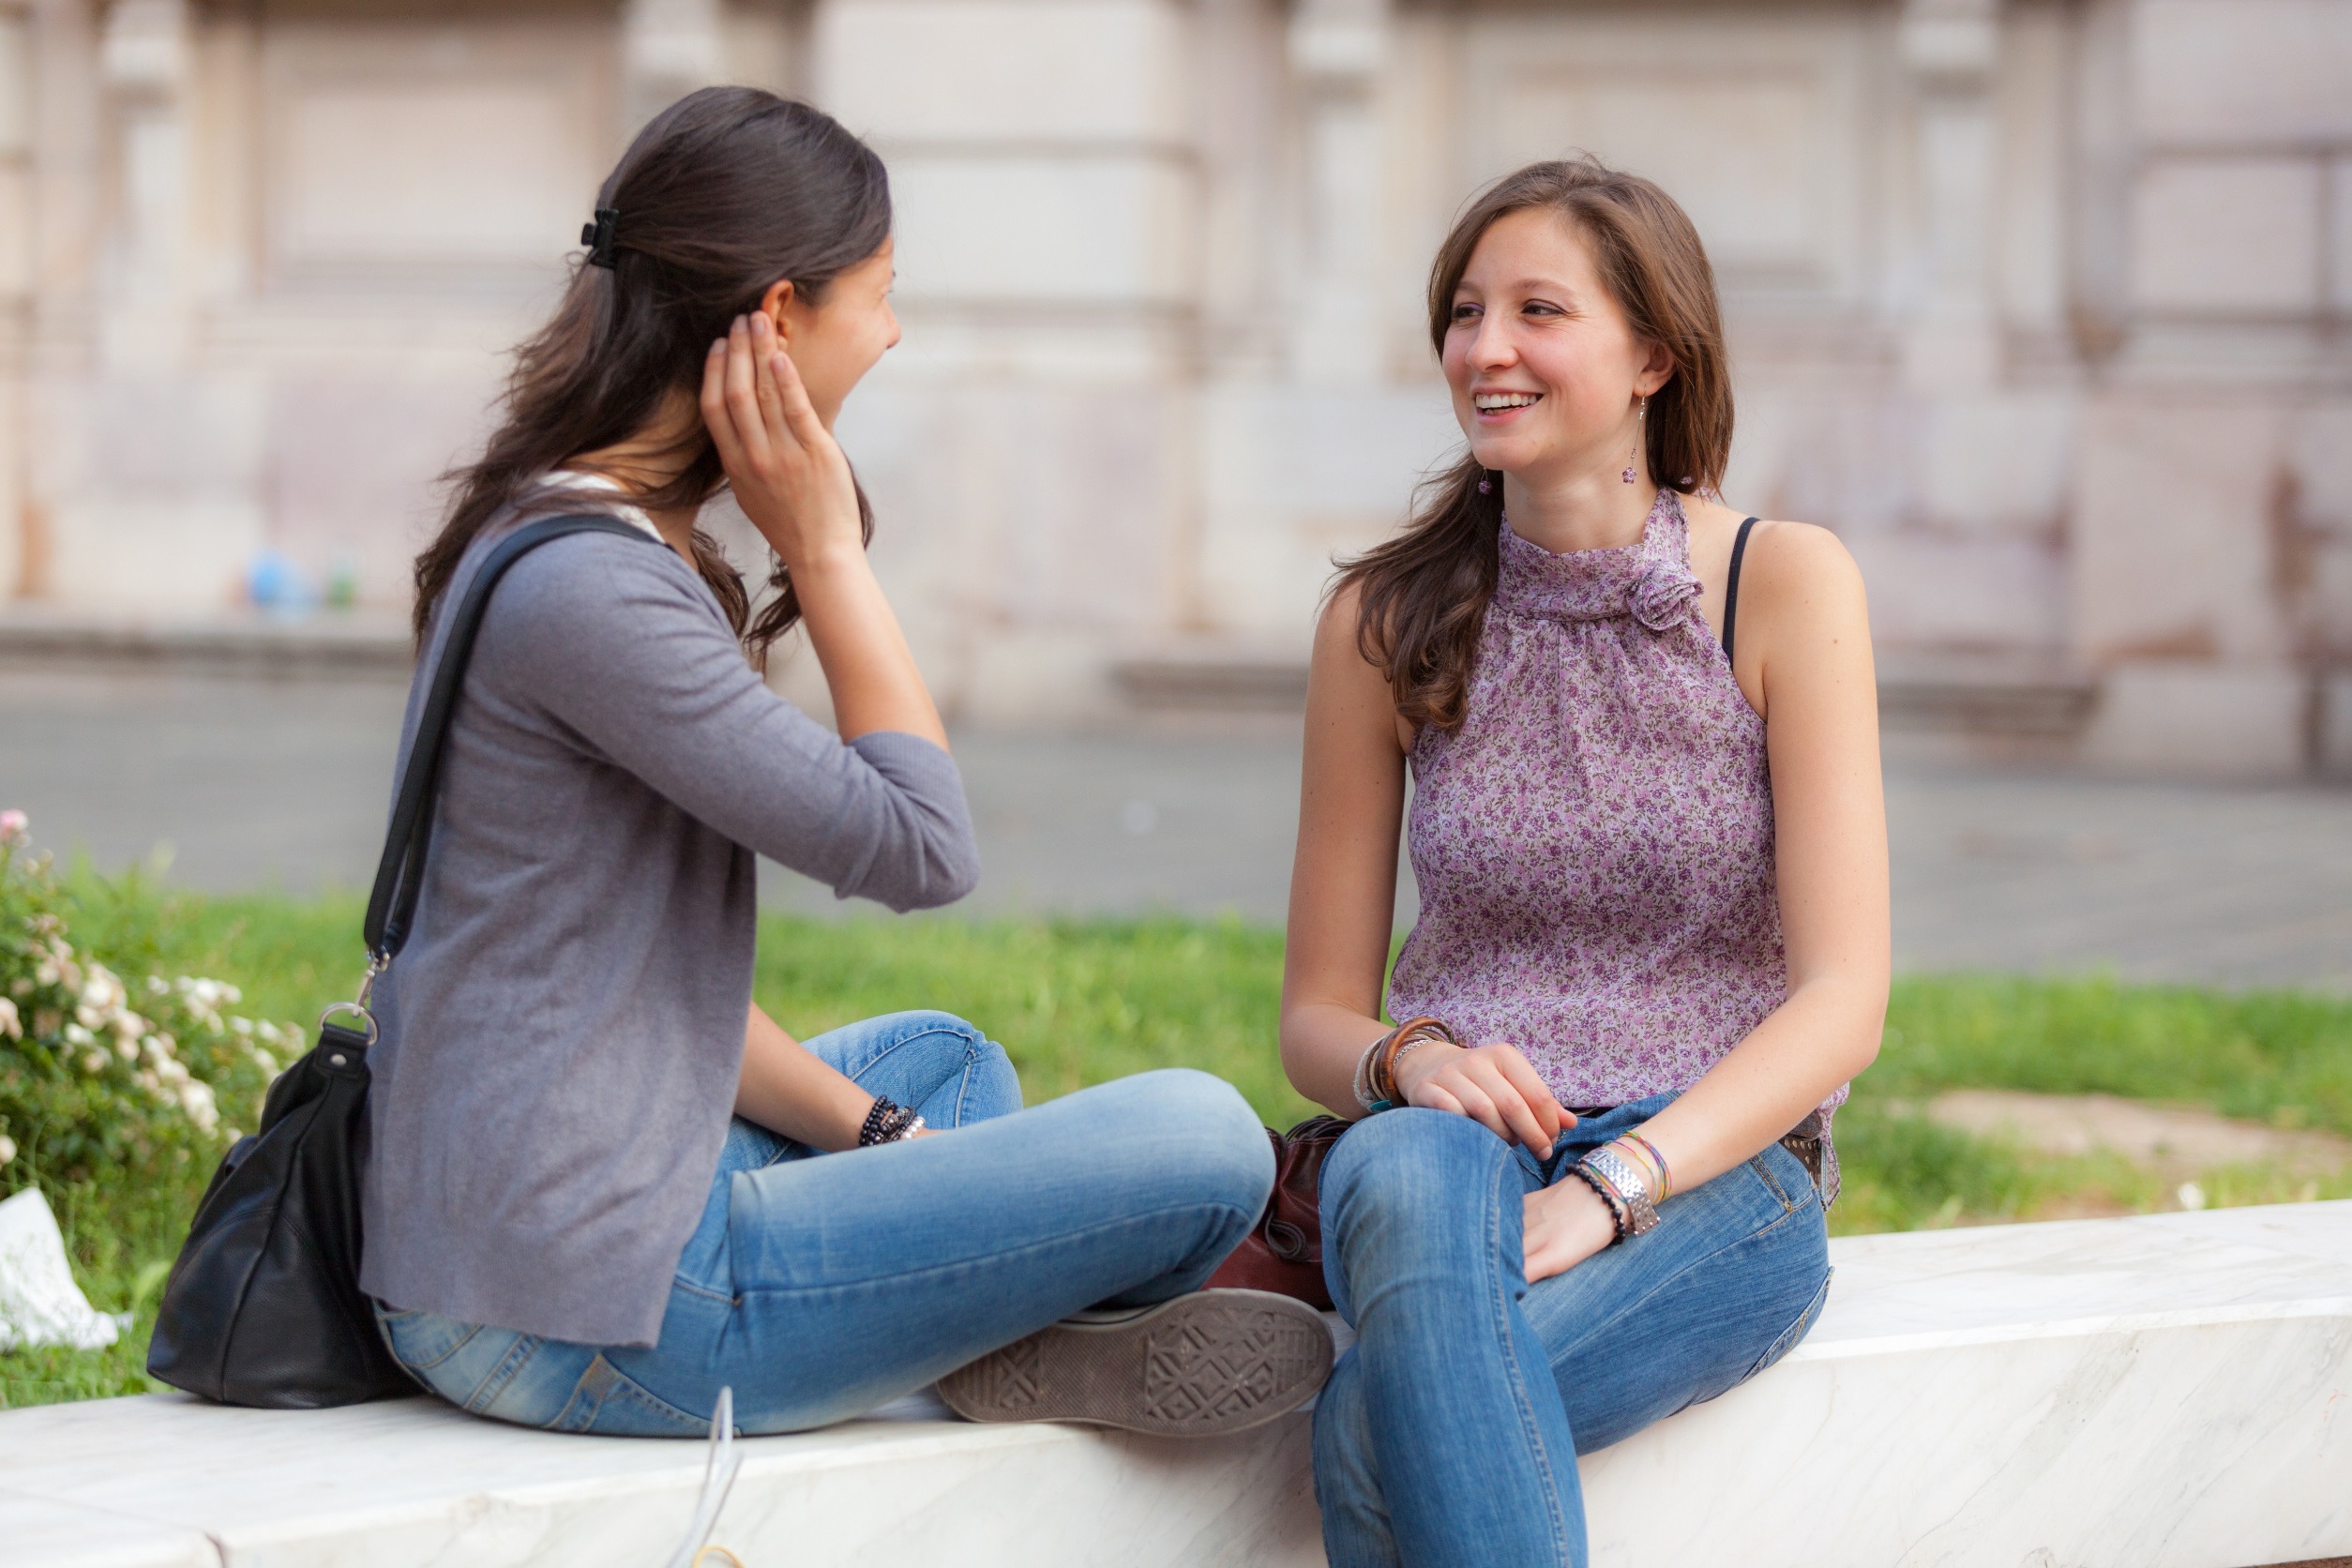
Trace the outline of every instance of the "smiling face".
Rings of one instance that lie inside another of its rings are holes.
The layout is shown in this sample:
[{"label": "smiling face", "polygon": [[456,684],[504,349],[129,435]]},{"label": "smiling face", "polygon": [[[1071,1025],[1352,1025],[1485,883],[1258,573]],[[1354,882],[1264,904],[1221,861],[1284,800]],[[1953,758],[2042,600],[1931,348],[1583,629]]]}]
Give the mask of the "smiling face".
[{"label": "smiling face", "polygon": [[874,255],[835,276],[813,305],[786,284],[771,291],[767,307],[822,422],[831,430],[847,395],[887,350],[899,341],[900,330],[888,296],[895,278],[893,244],[887,238]]},{"label": "smiling face", "polygon": [[1632,455],[1637,478],[1648,482],[1647,462],[1637,452],[1639,400],[1666,384],[1672,365],[1663,347],[1638,338],[1600,274],[1591,246],[1577,226],[1556,211],[1538,207],[1511,212],[1494,221],[1482,234],[1453,296],[1440,358],[1457,418],[1481,465],[1539,483],[1622,469]]}]

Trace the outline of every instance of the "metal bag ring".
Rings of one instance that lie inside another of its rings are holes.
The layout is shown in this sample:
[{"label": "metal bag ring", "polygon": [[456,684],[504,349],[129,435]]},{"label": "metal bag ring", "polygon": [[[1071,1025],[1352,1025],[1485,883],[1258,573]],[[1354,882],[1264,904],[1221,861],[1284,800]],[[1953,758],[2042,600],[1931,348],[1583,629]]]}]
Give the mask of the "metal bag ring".
[{"label": "metal bag ring", "polygon": [[330,1003],[322,1012],[317,1022],[322,1029],[325,1026],[329,1018],[338,1014],[347,1012],[355,1015],[366,1021],[366,1038],[369,1046],[375,1044],[379,1036],[379,1027],[371,1013],[358,1003],[347,1001]]}]

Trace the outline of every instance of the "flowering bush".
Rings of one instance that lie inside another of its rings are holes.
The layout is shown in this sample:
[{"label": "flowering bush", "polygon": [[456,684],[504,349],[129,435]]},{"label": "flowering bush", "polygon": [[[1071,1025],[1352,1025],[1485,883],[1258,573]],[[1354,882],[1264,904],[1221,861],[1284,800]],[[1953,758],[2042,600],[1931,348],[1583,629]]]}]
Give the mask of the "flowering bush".
[{"label": "flowering bush", "polygon": [[298,1029],[227,1013],[241,998],[236,988],[209,978],[149,976],[133,985],[69,941],[63,912],[67,905],[49,857],[26,852],[27,825],[22,811],[0,812],[0,1168],[21,1159],[26,1166],[0,1170],[0,1189],[31,1168],[50,1185],[208,1160],[257,1118],[262,1094],[279,1068],[303,1048]]}]

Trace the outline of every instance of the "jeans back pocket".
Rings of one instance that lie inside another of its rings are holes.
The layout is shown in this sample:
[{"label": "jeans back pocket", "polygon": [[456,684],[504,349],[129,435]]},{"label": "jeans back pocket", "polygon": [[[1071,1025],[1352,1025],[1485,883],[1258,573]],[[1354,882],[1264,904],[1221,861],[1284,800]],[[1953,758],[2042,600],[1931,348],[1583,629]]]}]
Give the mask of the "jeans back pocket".
[{"label": "jeans back pocket", "polygon": [[1834,1274],[1834,1267],[1827,1270],[1820,1284],[1804,1308],[1741,1379],[1741,1382],[1751,1380],[1787,1356],[1808,1334],[1823,1310]]}]

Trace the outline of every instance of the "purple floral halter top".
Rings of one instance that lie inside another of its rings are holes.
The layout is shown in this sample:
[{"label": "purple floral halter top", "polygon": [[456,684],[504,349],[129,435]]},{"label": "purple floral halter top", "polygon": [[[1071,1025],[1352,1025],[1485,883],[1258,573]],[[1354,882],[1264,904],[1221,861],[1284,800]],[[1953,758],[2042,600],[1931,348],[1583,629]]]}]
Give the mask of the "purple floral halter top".
[{"label": "purple floral halter top", "polygon": [[[1687,524],[1677,494],[1661,490],[1637,546],[1556,555],[1501,527],[1499,583],[1485,620],[1463,724],[1454,733],[1425,726],[1410,751],[1416,785],[1407,840],[1421,896],[1421,914],[1395,966],[1388,1006],[1392,1017],[1437,1016],[1469,1041],[1517,1044],[1565,1106],[1598,1108],[1689,1087],[1786,1000],[1787,975],[1775,878],[1773,811],[1764,727],[1694,603],[1701,586],[1688,565]],[[1841,1086],[1791,1143],[1835,1194],[1828,1119],[1847,1092]]]}]

